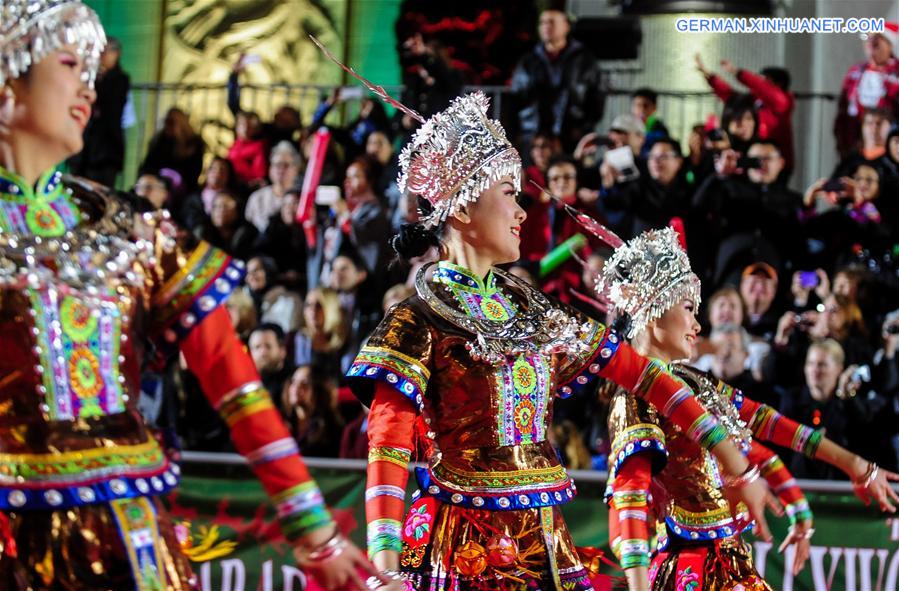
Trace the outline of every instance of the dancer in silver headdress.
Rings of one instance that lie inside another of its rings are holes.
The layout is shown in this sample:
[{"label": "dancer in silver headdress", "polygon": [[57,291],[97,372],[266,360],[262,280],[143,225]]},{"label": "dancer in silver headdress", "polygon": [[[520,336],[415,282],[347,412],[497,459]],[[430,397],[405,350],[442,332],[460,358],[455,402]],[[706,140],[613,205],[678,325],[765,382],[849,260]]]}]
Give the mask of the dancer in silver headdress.
[{"label": "dancer in silver headdress", "polygon": [[[392,309],[364,346],[348,373],[352,390],[371,409],[368,428],[370,447],[366,501],[369,554],[382,573],[395,579],[387,588],[433,590],[590,590],[594,583],[567,531],[560,507],[575,496],[575,487],[546,436],[554,397],[571,395],[600,376],[615,381],[655,405],[718,456],[731,474],[739,475],[749,466],[717,421],[692,400],[685,400],[680,382],[647,371],[651,364],[626,345],[615,331],[582,317],[494,266],[518,260],[521,222],[526,215],[517,203],[522,163],[500,124],[487,116],[488,101],[480,92],[456,98],[448,108],[424,122],[400,157],[400,186],[419,199],[422,222],[404,227],[392,244],[400,255],[409,259],[437,246],[440,261],[426,266],[416,276],[416,294]],[[416,449],[423,449],[427,468],[416,472],[420,489],[407,513],[404,506],[407,467]],[[766,489],[756,482],[733,491],[760,517]],[[384,91],[368,83],[378,95]]]},{"label": "dancer in silver headdress", "polygon": [[[753,522],[743,514],[733,515],[725,496],[728,480],[715,460],[684,432],[646,403],[619,389],[612,399],[608,426],[612,443],[608,494],[612,545],[626,571],[631,591],[689,589],[762,591],[771,589],[754,568],[749,547],[740,536]],[[797,543],[798,566],[806,560],[813,531],[810,509],[780,459],[753,440],[768,441],[841,468],[853,481],[856,493],[866,504],[875,499],[884,512],[896,511],[892,503],[899,499],[887,482],[899,477],[832,443],[821,432],[794,422],[709,375],[698,372],[677,361],[689,358],[699,327],[695,317],[700,301],[700,284],[672,228],[648,231],[614,249],[598,283],[598,289],[609,298],[624,322],[626,337],[639,352],[655,359],[656,371],[676,376],[689,386],[691,395],[713,413],[754,465],[742,480],[764,476],[779,495],[793,524],[782,548]],[[648,543],[656,529],[648,519],[656,515],[665,533],[652,557]]]},{"label": "dancer in silver headdress", "polygon": [[0,586],[4,589],[134,589],[152,591],[189,589],[195,582],[159,496],[176,486],[180,473],[143,422],[136,408],[141,368],[149,359],[149,342],[159,354],[181,351],[231,431],[237,448],[244,453],[277,506],[283,532],[304,567],[329,589],[364,589],[356,567],[370,568],[361,553],[340,534],[241,342],[236,336],[222,302],[243,277],[243,265],[204,243],[182,244],[166,213],[147,213],[137,218],[131,202],[107,189],[80,179],[62,177],[53,167],[79,151],[95,94],[92,86],[106,37],[95,13],[83,3],[69,0],[1,0],[0,5],[0,377]]}]

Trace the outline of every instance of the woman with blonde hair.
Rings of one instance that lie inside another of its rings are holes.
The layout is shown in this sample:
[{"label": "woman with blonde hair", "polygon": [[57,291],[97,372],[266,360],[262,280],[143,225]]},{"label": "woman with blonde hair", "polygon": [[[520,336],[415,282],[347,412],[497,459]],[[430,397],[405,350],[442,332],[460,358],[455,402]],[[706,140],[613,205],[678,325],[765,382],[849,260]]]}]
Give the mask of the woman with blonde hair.
[{"label": "woman with blonde hair", "polygon": [[337,291],[327,287],[320,287],[309,290],[303,303],[303,325],[295,336],[295,356],[294,361],[296,366],[314,365],[320,374],[339,378],[341,354],[347,340],[348,332],[347,320],[340,303]]},{"label": "woman with blonde hair", "polygon": [[236,332],[245,343],[248,340],[250,332],[255,328],[258,323],[258,315],[252,297],[244,290],[234,290],[226,301],[225,305],[229,313]]}]

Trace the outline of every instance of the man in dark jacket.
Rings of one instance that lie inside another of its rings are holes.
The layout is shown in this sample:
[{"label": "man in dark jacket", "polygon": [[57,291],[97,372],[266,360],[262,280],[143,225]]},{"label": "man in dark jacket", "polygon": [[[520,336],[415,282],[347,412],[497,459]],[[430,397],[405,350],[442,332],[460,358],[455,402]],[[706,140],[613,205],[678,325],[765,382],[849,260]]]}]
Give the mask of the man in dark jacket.
[{"label": "man in dark jacket", "polygon": [[733,279],[743,266],[760,258],[783,270],[791,267],[789,257],[796,257],[802,247],[797,214],[802,202],[802,196],[789,189],[782,180],[785,161],[778,147],[769,141],[757,141],[750,146],[747,155],[751,160],[743,163],[746,167],[744,176],[740,174],[739,161],[733,151],[724,151],[716,161],[717,175],[708,178],[697,190],[694,200],[694,236],[702,243],[705,253],[717,253],[716,260],[707,262],[715,269],[711,279],[714,284]]},{"label": "man in dark jacket", "polygon": [[540,13],[538,30],[541,42],[520,60],[512,75],[511,88],[517,101],[519,130],[523,142],[528,143],[537,131],[546,131],[560,137],[566,151],[571,152],[581,137],[593,129],[602,116],[604,99],[601,89],[601,76],[595,56],[579,42],[569,38],[571,25],[566,14],[559,9],[547,9]]},{"label": "man in dark jacket", "polygon": [[637,235],[648,229],[665,227],[674,216],[684,216],[692,198],[693,186],[688,182],[679,143],[669,138],[659,138],[654,144],[648,154],[646,173],[634,180],[615,184],[601,192],[599,210],[621,237],[629,238]]},{"label": "man in dark jacket", "polygon": [[84,132],[84,146],[82,152],[70,159],[69,164],[73,173],[90,179],[107,186],[114,186],[118,174],[123,169],[125,146],[122,118],[130,87],[130,77],[120,68],[121,44],[116,38],[110,38],[101,58],[100,72],[96,82],[97,99],[93,107],[91,117]]}]

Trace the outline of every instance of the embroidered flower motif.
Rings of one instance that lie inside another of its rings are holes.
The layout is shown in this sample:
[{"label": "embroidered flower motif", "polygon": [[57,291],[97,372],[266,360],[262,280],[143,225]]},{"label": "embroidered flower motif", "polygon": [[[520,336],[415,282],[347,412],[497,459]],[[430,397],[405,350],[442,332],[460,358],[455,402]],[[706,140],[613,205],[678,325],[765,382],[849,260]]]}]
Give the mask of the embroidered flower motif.
[{"label": "embroidered flower motif", "polygon": [[61,217],[53,208],[46,204],[29,205],[25,215],[26,223],[28,227],[34,235],[46,237],[59,236],[67,230]]},{"label": "embroidered flower motif", "polygon": [[99,372],[99,362],[94,354],[88,348],[80,347],[73,351],[68,364],[70,383],[77,396],[82,399],[93,398],[98,394],[104,385],[102,377]]},{"label": "embroidered flower motif", "polygon": [[696,591],[700,586],[700,578],[698,574],[692,571],[692,567],[687,566],[685,569],[677,571],[676,586],[675,591]]},{"label": "embroidered flower motif", "polygon": [[504,321],[510,318],[506,309],[498,302],[492,298],[485,298],[481,300],[480,307],[486,318],[495,321]]},{"label": "embroidered flower motif", "polygon": [[423,505],[411,510],[404,526],[404,535],[411,537],[417,541],[422,539],[430,530],[430,525],[433,520],[433,516],[427,512],[427,506]]},{"label": "embroidered flower motif", "polygon": [[529,434],[532,429],[534,421],[535,411],[534,405],[528,400],[524,400],[517,406],[515,413],[515,421],[520,431],[524,434]]},{"label": "embroidered flower motif", "polygon": [[537,383],[537,377],[536,372],[532,364],[528,358],[524,356],[520,356],[515,362],[513,366],[513,381],[516,392],[523,395],[530,395],[535,390]]},{"label": "embroidered flower motif", "polygon": [[77,299],[66,295],[60,306],[60,317],[63,330],[72,340],[81,343],[88,341],[95,331],[97,327],[97,319],[92,312],[92,310]]}]

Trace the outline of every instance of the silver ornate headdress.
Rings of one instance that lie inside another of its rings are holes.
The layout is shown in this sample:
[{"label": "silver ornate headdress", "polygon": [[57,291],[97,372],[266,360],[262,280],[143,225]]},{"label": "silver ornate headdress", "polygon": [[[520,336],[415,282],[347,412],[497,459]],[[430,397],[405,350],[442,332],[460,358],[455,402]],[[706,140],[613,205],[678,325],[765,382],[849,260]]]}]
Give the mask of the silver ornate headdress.
[{"label": "silver ornate headdress", "polygon": [[480,91],[454,99],[448,108],[432,116],[418,129],[399,157],[400,171],[398,186],[401,191],[407,191],[426,199],[434,210],[419,221],[426,227],[433,227],[457,211],[460,207],[477,199],[482,192],[505,176],[511,176],[517,190],[521,188],[521,160],[517,151],[508,140],[500,122],[488,118],[489,99]]},{"label": "silver ornate headdress", "polygon": [[597,289],[604,291],[615,307],[629,315],[631,322],[626,336],[630,339],[642,331],[648,323],[661,317],[668,309],[685,299],[691,299],[698,308],[700,301],[700,279],[692,272],[686,252],[681,247],[674,229],[669,227],[659,230],[649,230],[619,246],[606,263]]},{"label": "silver ornate headdress", "polygon": [[9,80],[17,78],[27,71],[32,65],[41,61],[51,53],[66,45],[73,45],[81,58],[85,61],[84,81],[93,86],[100,61],[100,55],[106,43],[106,37],[97,15],[91,8],[79,1],[69,0],[3,0],[0,4],[0,87]]},{"label": "silver ornate headdress", "polygon": [[418,220],[426,227],[434,227],[465,204],[475,201],[482,192],[505,176],[511,176],[517,189],[521,189],[521,159],[516,149],[511,145],[500,122],[488,118],[489,99],[479,91],[454,99],[448,108],[425,120],[420,114],[389,96],[385,89],[367,80],[335,57],[318,39],[311,35],[311,39],[325,55],[358,80],[376,96],[422,124],[399,156],[400,171],[397,188],[425,198],[432,205],[432,211]]}]

